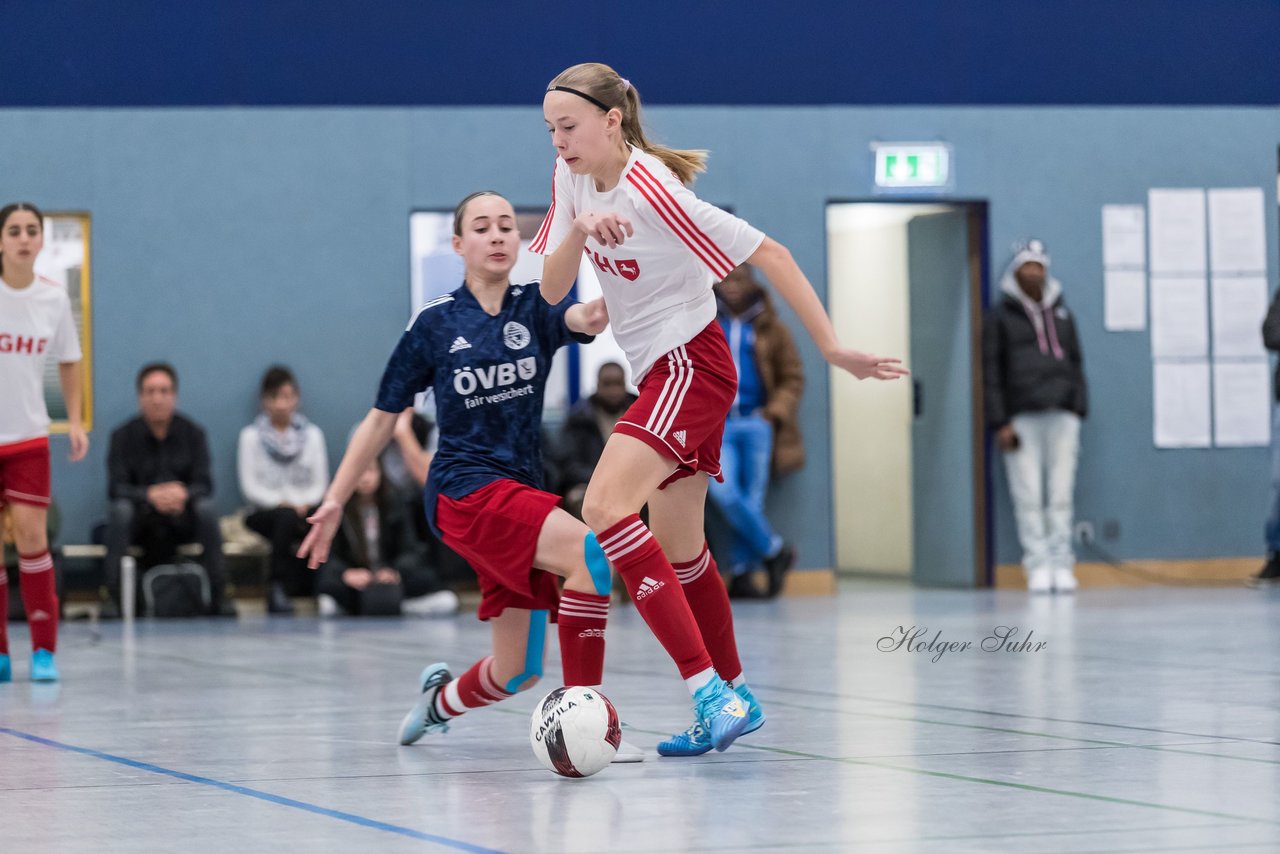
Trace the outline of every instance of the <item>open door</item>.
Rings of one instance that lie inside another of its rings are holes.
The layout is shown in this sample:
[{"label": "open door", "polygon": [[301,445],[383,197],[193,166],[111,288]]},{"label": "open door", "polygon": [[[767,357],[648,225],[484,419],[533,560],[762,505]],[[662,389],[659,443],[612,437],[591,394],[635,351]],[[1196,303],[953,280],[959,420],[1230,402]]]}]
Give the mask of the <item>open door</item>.
[{"label": "open door", "polygon": [[986,573],[984,551],[980,546],[984,521],[974,456],[981,453],[977,407],[981,398],[976,383],[975,356],[975,265],[965,261],[971,257],[970,215],[964,208],[916,216],[909,221],[907,243],[910,317],[910,365],[914,387],[914,414],[912,430],[913,581],[922,586],[972,587],[982,583]]}]

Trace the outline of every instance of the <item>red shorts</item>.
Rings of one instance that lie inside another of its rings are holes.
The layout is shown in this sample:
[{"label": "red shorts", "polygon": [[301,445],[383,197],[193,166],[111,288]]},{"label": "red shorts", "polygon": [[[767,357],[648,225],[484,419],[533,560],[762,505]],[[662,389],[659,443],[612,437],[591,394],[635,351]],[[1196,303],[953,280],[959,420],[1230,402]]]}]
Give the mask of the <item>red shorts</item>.
[{"label": "red shorts", "polygon": [[614,432],[644,441],[664,456],[676,461],[677,469],[659,488],[700,471],[721,480],[720,452],[725,422],[737,392],[737,374],[726,339],[718,321],[713,321],[690,341],[658,359],[639,384],[640,396],[615,425]]},{"label": "red shorts", "polygon": [[560,497],[502,478],[460,499],[452,499],[442,495],[438,496],[435,521],[444,543],[464,558],[477,573],[482,594],[477,616],[481,621],[500,616],[506,608],[549,611],[554,622],[559,600],[559,577],[533,567],[538,539],[545,520],[560,502]]},{"label": "red shorts", "polygon": [[28,505],[38,507],[48,507],[51,501],[50,451],[47,436],[0,446],[0,508],[8,503]]}]

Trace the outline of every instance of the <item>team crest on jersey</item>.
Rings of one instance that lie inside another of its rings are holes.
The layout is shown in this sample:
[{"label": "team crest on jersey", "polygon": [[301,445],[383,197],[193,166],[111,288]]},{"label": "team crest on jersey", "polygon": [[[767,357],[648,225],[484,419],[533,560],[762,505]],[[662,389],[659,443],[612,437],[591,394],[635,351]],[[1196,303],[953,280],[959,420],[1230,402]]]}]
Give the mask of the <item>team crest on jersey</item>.
[{"label": "team crest on jersey", "polygon": [[518,374],[521,380],[531,380],[537,373],[536,357],[527,357],[517,360],[516,365]]},{"label": "team crest on jersey", "polygon": [[638,261],[634,259],[611,259],[584,247],[584,253],[588,255],[599,270],[612,275],[619,275],[631,281],[635,281],[638,277],[640,272]]},{"label": "team crest on jersey", "polygon": [[525,348],[531,342],[531,337],[527,328],[521,324],[513,321],[506,324],[503,330],[503,336],[505,345],[510,349],[517,350]]}]

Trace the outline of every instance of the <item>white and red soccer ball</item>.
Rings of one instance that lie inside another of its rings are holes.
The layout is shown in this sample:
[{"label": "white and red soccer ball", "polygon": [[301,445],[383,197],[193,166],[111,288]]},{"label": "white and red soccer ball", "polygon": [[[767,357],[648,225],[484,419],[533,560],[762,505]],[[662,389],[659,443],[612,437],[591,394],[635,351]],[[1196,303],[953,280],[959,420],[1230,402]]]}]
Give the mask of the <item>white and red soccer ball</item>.
[{"label": "white and red soccer ball", "polygon": [[574,778],[588,777],[601,771],[613,761],[621,740],[619,717],[613,704],[596,689],[582,687],[561,687],[549,693],[539,702],[532,715],[530,737],[534,755],[545,768],[562,776]]}]

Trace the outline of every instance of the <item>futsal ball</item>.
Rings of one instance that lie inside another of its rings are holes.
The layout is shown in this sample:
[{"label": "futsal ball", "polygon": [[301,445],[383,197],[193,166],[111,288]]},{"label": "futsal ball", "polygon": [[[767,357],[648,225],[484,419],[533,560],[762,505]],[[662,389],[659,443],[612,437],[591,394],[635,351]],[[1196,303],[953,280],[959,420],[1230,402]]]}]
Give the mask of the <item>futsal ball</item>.
[{"label": "futsal ball", "polygon": [[544,767],[564,777],[579,778],[596,774],[612,762],[621,740],[619,717],[613,704],[596,689],[581,687],[561,687],[548,694],[539,702],[532,715],[530,737],[534,755]]}]

